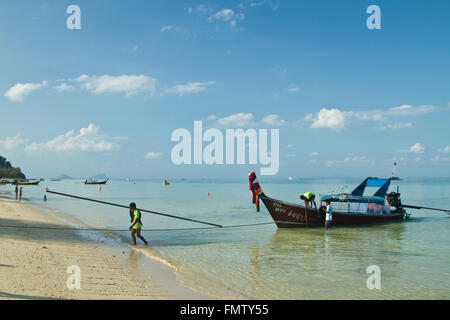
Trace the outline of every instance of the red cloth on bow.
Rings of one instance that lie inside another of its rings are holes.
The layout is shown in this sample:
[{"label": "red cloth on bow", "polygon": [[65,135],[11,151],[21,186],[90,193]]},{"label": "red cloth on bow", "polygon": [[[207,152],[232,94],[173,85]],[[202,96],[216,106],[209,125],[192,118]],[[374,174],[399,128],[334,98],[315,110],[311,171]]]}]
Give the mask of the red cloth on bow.
[{"label": "red cloth on bow", "polygon": [[251,172],[249,175],[249,188],[251,192],[252,190],[252,203],[256,205],[255,206],[257,205],[257,196],[261,194],[262,193],[262,189],[261,189],[259,184],[256,178],[256,176],[255,172]]}]

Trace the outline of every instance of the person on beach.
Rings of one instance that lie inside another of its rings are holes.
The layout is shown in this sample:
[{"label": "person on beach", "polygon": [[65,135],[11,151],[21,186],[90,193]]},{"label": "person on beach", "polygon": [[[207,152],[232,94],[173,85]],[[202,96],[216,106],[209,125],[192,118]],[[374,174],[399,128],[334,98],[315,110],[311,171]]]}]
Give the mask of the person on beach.
[{"label": "person on beach", "polygon": [[325,214],[326,212],[325,221],[325,228],[327,229],[332,227],[332,218],[333,210],[329,200],[327,200],[326,203]]},{"label": "person on beach", "polygon": [[317,208],[317,206],[315,200],[315,194],[311,192],[307,192],[300,196],[300,199],[304,200],[306,208],[307,207],[311,207],[312,209],[312,205],[313,203],[316,210]]},{"label": "person on beach", "polygon": [[136,235],[146,244],[144,245],[148,245],[148,243],[142,235],[140,234],[142,226],[141,217],[141,213],[140,211],[136,209],[136,204],[133,202],[132,204],[131,202],[129,206],[130,210],[130,216],[132,224],[129,229],[130,231],[131,229],[131,236],[133,241],[133,245],[136,245]]},{"label": "person on beach", "polygon": [[18,186],[18,181],[16,181],[15,193],[16,201],[18,198],[18,189],[19,191]]},{"label": "person on beach", "polygon": [[19,201],[20,200],[22,199],[22,187],[20,187]]}]

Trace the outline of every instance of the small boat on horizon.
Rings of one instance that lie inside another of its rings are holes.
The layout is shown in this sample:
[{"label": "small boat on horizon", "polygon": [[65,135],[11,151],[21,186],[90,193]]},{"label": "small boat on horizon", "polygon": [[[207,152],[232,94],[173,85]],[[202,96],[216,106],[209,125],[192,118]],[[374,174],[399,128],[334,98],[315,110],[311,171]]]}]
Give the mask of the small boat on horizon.
[{"label": "small boat on horizon", "polygon": [[168,179],[166,178],[164,181],[164,185],[166,186],[170,185],[170,183]]},{"label": "small boat on horizon", "polygon": [[89,179],[85,180],[84,184],[106,184],[108,182],[109,178],[105,179],[107,180],[103,180]]}]

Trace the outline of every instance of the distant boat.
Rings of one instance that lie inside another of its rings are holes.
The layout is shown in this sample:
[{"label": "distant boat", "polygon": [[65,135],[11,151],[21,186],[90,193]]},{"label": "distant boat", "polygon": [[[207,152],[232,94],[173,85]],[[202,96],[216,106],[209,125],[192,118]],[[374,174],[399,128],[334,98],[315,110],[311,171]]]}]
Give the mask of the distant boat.
[{"label": "distant boat", "polygon": [[101,180],[89,179],[85,180],[84,184],[106,184],[108,182],[109,178],[105,179],[107,180]]},{"label": "distant boat", "polygon": [[54,179],[50,179],[50,181],[61,181],[61,179],[56,178]]},{"label": "distant boat", "polygon": [[294,178],[290,176],[289,175],[288,180],[294,180]]},{"label": "distant boat", "polygon": [[167,179],[165,179],[164,184],[166,186],[170,184],[169,180]]},{"label": "distant boat", "polygon": [[37,180],[35,181],[19,181],[18,184],[21,185],[38,185],[40,181],[41,180]]}]

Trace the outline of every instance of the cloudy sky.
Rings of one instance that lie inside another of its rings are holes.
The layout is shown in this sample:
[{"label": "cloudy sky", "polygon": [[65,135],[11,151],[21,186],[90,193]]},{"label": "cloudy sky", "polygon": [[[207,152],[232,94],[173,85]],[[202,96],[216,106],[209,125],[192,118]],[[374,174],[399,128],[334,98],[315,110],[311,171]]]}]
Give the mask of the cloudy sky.
[{"label": "cloudy sky", "polygon": [[[184,128],[193,133],[193,120],[202,120],[205,128],[278,128],[280,132],[280,168],[277,177],[304,177],[389,175],[393,162],[397,160],[399,176],[450,176],[450,26],[448,1],[286,1],[280,0],[194,1],[171,0],[157,1],[18,1],[2,0],[0,4],[0,153],[31,177],[52,177],[64,173],[80,178],[100,173],[115,177],[161,178],[166,176],[185,178],[243,177],[258,166],[240,165],[173,165],[170,154],[175,144],[169,139],[176,128]],[[381,8],[381,30],[368,30],[366,8],[373,3]],[[81,10],[81,29],[69,30],[66,25],[68,5],[77,4]]]}]

